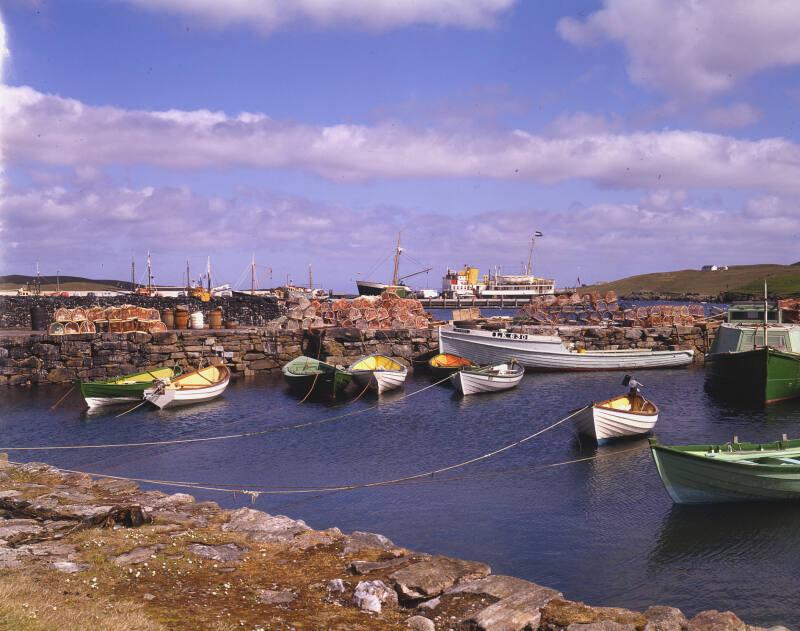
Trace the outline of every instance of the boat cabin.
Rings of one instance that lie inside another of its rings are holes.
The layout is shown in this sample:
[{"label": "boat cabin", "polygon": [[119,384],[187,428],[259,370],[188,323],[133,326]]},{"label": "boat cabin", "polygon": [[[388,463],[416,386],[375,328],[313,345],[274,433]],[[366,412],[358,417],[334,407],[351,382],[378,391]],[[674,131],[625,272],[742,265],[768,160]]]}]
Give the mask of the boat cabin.
[{"label": "boat cabin", "polygon": [[[722,325],[718,330],[710,351],[712,354],[719,353],[729,353],[747,351],[764,347],[764,326],[753,322],[748,326],[742,326],[743,322],[738,325],[733,326],[729,324]],[[800,352],[800,326],[792,325],[769,324],[767,328],[767,345],[775,349],[787,352]]]}]

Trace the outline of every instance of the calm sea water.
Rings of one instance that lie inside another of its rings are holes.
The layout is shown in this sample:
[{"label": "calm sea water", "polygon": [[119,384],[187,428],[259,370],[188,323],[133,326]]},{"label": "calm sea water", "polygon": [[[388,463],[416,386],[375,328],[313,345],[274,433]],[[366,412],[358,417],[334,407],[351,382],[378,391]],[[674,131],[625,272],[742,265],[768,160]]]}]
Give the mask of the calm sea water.
[{"label": "calm sea water", "polygon": [[[487,561],[497,573],[509,573],[562,590],[567,597],[596,604],[643,608],[654,603],[672,604],[691,614],[706,608],[732,609],[752,624],[800,626],[800,593],[795,588],[800,562],[800,504],[675,507],[661,486],[644,439],[600,448],[578,441],[570,428],[564,425],[498,457],[429,482],[308,496],[261,496],[256,507],[302,519],[318,529],[332,526],[381,532],[409,548]],[[332,423],[255,438],[174,446],[100,450],[12,452],[17,461],[41,460],[69,468],[130,476],[237,485],[278,486],[326,485],[387,479],[445,466],[494,449],[548,425],[583,404],[621,392],[620,373],[527,375],[518,390],[460,400],[451,389],[438,386],[406,399],[401,393],[378,399],[365,397],[341,409],[318,403],[299,404],[276,378],[264,377],[234,381],[222,399],[196,407],[162,411],[142,408],[118,420],[111,414],[86,416],[76,394],[54,411],[47,409],[67,389],[62,387],[0,389],[0,447],[144,441],[234,433],[323,418],[376,405],[377,409]],[[724,441],[736,434],[742,439],[772,440],[784,433],[799,435],[800,405],[780,405],[764,410],[742,410],[721,404],[704,392],[702,368],[637,373],[646,386],[645,393],[663,408],[657,432],[665,443]],[[229,507],[249,505],[249,499],[218,493],[193,493]],[[430,382],[421,375],[409,377],[405,393],[416,391]],[[595,455],[603,458],[550,468],[545,465]]]}]

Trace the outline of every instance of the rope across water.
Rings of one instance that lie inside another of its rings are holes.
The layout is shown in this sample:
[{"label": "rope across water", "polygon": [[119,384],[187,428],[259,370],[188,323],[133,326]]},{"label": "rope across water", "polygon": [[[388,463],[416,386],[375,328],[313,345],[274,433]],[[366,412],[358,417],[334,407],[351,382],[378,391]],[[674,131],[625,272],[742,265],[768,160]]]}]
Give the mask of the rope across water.
[{"label": "rope across water", "polygon": [[[249,495],[254,502],[261,495],[290,495],[346,491],[394,485],[430,478],[443,473],[456,470],[478,462],[487,460],[504,452],[519,446],[559,426],[591,406],[590,404],[537,431],[518,440],[499,448],[461,462],[431,470],[391,479],[361,483],[346,484],[335,486],[320,486],[303,488],[262,490],[256,490],[245,488],[234,489],[227,487],[200,484],[198,483],[119,476],[66,469],[59,469],[65,472],[91,475],[99,477],[159,485],[229,493]],[[591,457],[549,465],[554,466],[594,459]]]}]

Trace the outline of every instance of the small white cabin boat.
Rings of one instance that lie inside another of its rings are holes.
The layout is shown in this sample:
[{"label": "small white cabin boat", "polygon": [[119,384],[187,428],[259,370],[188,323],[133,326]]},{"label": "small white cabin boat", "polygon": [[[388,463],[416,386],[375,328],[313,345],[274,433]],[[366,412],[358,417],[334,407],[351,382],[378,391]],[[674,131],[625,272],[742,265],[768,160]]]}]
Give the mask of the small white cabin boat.
[{"label": "small white cabin boat", "polygon": [[230,379],[230,370],[224,366],[209,366],[182,375],[173,380],[160,380],[155,382],[154,386],[144,391],[144,398],[161,409],[198,403],[205,402],[220,396],[227,387]]},{"label": "small white cabin boat", "polygon": [[368,386],[380,394],[387,391],[399,388],[404,384],[408,373],[408,368],[388,357],[376,354],[363,357],[350,365],[349,370],[352,374],[353,380],[363,388]]},{"label": "small white cabin boat", "polygon": [[658,420],[659,410],[656,405],[642,396],[638,390],[638,383],[627,377],[623,384],[632,386],[628,393],[603,401],[588,406],[575,417],[575,424],[579,432],[595,439],[599,445],[614,439],[647,434],[652,430]]},{"label": "small white cabin boat", "polygon": [[505,363],[514,359],[527,369],[542,371],[625,370],[676,367],[691,364],[695,353],[693,349],[657,351],[649,349],[636,349],[585,351],[568,347],[558,335],[540,335],[497,330],[467,329],[451,326],[439,328],[439,352],[461,356],[481,365]]},{"label": "small white cabin boat", "polygon": [[464,395],[502,391],[518,386],[524,375],[524,368],[516,362],[512,362],[489,366],[472,368],[468,367],[453,374],[450,378],[456,389]]}]

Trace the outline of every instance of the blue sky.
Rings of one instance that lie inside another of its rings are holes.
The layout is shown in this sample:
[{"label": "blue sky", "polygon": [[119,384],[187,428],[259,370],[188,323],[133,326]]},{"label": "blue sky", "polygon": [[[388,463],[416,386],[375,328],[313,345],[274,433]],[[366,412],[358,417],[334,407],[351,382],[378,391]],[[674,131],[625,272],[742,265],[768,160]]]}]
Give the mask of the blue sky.
[{"label": "blue sky", "polygon": [[[55,272],[126,277],[132,253],[141,263],[151,249],[161,282],[178,281],[187,256],[198,270],[210,254],[218,279],[236,283],[253,253],[277,283],[287,275],[300,282],[311,262],[318,283],[345,291],[389,252],[399,229],[409,255],[435,269],[420,281],[437,287],[444,267],[467,264],[517,271],[534,229],[546,234],[537,244],[537,272],[565,284],[716,263],[793,262],[800,259],[800,152],[796,114],[800,99],[800,4],[779,0],[768,5],[738,0],[604,0],[573,2],[524,2],[520,0],[433,0],[406,4],[380,0],[239,0],[227,4],[205,0],[0,0],[6,54],[0,90],[0,143],[3,169],[0,205],[0,273]],[[390,273],[387,264],[373,272],[379,278]]]}]

